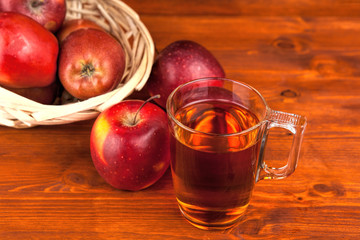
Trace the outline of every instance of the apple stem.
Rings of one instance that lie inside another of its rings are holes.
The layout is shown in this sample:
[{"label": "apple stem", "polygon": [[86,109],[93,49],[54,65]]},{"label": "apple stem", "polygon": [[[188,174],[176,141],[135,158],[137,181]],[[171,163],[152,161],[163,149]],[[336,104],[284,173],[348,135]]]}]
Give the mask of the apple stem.
[{"label": "apple stem", "polygon": [[137,121],[136,120],[138,115],[140,111],[146,103],[147,103],[154,99],[159,98],[160,98],[160,95],[158,94],[156,95],[155,95],[147,99],[140,107],[137,111],[134,117],[133,124],[134,125],[136,125]]},{"label": "apple stem", "polygon": [[44,5],[44,1],[42,0],[40,1],[31,1],[31,6],[34,8],[36,8],[42,5]]},{"label": "apple stem", "polygon": [[91,77],[95,71],[95,67],[91,64],[82,64],[81,75],[83,77]]}]

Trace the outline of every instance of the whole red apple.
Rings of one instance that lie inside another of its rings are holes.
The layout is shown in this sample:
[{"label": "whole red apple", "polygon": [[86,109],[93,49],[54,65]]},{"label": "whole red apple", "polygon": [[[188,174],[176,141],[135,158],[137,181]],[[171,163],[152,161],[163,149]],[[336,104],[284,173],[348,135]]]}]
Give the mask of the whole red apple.
[{"label": "whole red apple", "polygon": [[83,100],[103,94],[112,90],[118,85],[122,78],[125,68],[125,54],[123,49],[119,42],[109,34],[101,30],[88,28],[89,29],[80,29],[70,34],[63,42],[61,46],[59,58],[59,79],[66,90],[73,96],[79,99]]},{"label": "whole red apple", "polygon": [[56,78],[58,50],[59,52],[58,42],[55,36],[34,20],[24,15],[17,13],[8,13],[0,12],[0,84],[7,87],[18,88],[41,87],[49,86]]},{"label": "whole red apple", "polygon": [[92,28],[105,31],[105,30],[94,22],[90,20],[84,19],[71,19],[73,20],[69,20],[65,21],[60,29],[57,33],[57,37],[60,44],[61,44],[66,37],[73,32],[80,29]]},{"label": "whole red apple", "polygon": [[165,109],[167,98],[174,89],[181,84],[195,79],[207,77],[226,77],[223,68],[217,60],[206,48],[195,42],[187,40],[180,40],[172,43],[163,49],[156,58],[147,84],[147,88],[151,96],[158,94],[160,94],[162,99],[156,99],[157,103]]},{"label": "whole red apple", "polygon": [[7,12],[15,12],[20,13],[29,17],[33,19],[39,23],[43,26],[48,30],[52,32],[56,32],[61,26],[64,20],[66,13],[66,4],[65,0],[0,0],[0,11]]},{"label": "whole red apple", "polygon": [[49,105],[53,103],[57,95],[59,87],[57,82],[55,80],[53,83],[48,86],[43,87],[27,88],[12,88],[4,87],[4,88],[17,94],[24,97],[39,103]]},{"label": "whole red apple", "polygon": [[[144,101],[136,100],[126,100],[115,105],[102,112],[96,120],[91,131],[90,146],[92,159],[96,169],[106,182],[118,189],[136,191],[148,187],[158,181],[168,168],[170,160],[169,139],[169,131],[167,125],[167,119],[165,111],[156,105],[148,102],[144,105]],[[136,114],[139,109],[141,110]]]}]

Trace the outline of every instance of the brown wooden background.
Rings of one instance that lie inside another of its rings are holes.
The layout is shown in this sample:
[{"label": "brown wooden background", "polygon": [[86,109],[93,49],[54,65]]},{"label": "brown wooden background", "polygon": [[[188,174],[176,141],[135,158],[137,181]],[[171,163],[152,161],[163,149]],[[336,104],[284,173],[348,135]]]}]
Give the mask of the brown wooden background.
[{"label": "brown wooden background", "polygon": [[[209,49],[222,64],[228,77],[249,83],[260,91],[273,109],[305,115],[309,119],[298,168],[294,174],[285,180],[260,182],[256,185],[251,203],[245,220],[226,232],[208,232],[196,229],[186,222],[179,213],[173,193],[170,171],[152,187],[139,192],[116,191],[104,182],[93,167],[89,151],[89,135],[93,120],[60,126],[46,126],[23,130],[0,127],[0,239],[215,239],[360,239],[360,1],[350,0],[278,0],[222,0],[185,0],[128,0],[124,1],[137,12],[151,33],[159,51],[174,40],[187,39],[196,41]],[[286,157],[291,139],[286,132],[273,130],[266,153],[266,161],[279,167]],[[144,97],[145,92],[132,97]]]}]

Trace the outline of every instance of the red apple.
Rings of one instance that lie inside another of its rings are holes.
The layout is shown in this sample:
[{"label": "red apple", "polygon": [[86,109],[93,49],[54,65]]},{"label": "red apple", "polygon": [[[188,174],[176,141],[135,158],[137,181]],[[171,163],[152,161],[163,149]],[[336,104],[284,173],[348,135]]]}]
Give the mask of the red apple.
[{"label": "red apple", "polygon": [[165,108],[167,98],[174,89],[181,84],[195,79],[207,77],[226,77],[223,68],[217,60],[206,48],[195,42],[186,40],[180,40],[172,43],[162,50],[156,58],[152,68],[152,71],[146,86],[151,96],[158,94],[161,94],[161,99],[156,100],[159,105]]},{"label": "red apple", "polygon": [[66,21],[65,21],[61,28],[57,33],[57,37],[60,44],[61,44],[66,37],[73,32],[77,30],[82,29],[91,28],[100,30],[105,31],[105,30],[94,22],[90,20],[84,19],[74,19]]},{"label": "red apple", "polygon": [[17,13],[8,13],[0,12],[0,84],[7,87],[16,88],[42,87],[49,86],[56,78],[58,50],[59,51],[57,39],[54,35],[32,19],[24,15]]},{"label": "red apple", "polygon": [[144,105],[144,101],[136,100],[126,100],[115,105],[102,112],[96,120],[92,128],[90,141],[91,155],[96,169],[106,182],[118,189],[136,191],[146,188],[158,181],[168,168],[170,160],[169,137],[169,131],[167,125],[167,117],[165,111],[156,105],[148,102]]},{"label": "red apple", "polygon": [[53,103],[57,95],[58,91],[58,87],[59,87],[56,81],[49,85],[49,86],[33,88],[13,88],[3,87],[19,95],[39,103],[49,105]]},{"label": "red apple", "polygon": [[16,12],[28,16],[36,21],[42,25],[48,30],[52,32],[56,32],[61,26],[64,20],[66,12],[66,4],[65,0],[0,0],[0,11],[7,12]]},{"label": "red apple", "polygon": [[122,78],[125,68],[125,54],[123,49],[119,42],[109,34],[101,30],[88,28],[78,30],[70,34],[63,42],[61,46],[59,60],[59,77],[62,84],[67,91],[73,96],[79,99],[83,100],[103,94],[112,90],[118,85]]}]

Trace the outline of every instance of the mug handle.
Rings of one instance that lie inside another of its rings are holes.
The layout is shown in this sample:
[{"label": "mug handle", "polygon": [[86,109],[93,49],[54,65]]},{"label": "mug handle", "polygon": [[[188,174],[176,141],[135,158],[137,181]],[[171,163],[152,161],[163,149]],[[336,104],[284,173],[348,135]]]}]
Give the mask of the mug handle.
[{"label": "mug handle", "polygon": [[[258,174],[262,168],[262,175],[258,175],[257,180],[268,179],[281,179],[285,178],[290,175],[295,171],[300,154],[300,150],[303,138],[304,133],[307,123],[306,117],[298,115],[269,109],[267,119],[268,125],[262,140],[260,153],[259,160],[261,169],[258,169]],[[266,144],[268,135],[270,129],[275,127],[284,128],[291,132],[293,135],[293,139],[288,158],[287,163],[285,166],[278,168],[269,167],[263,159]]]}]

